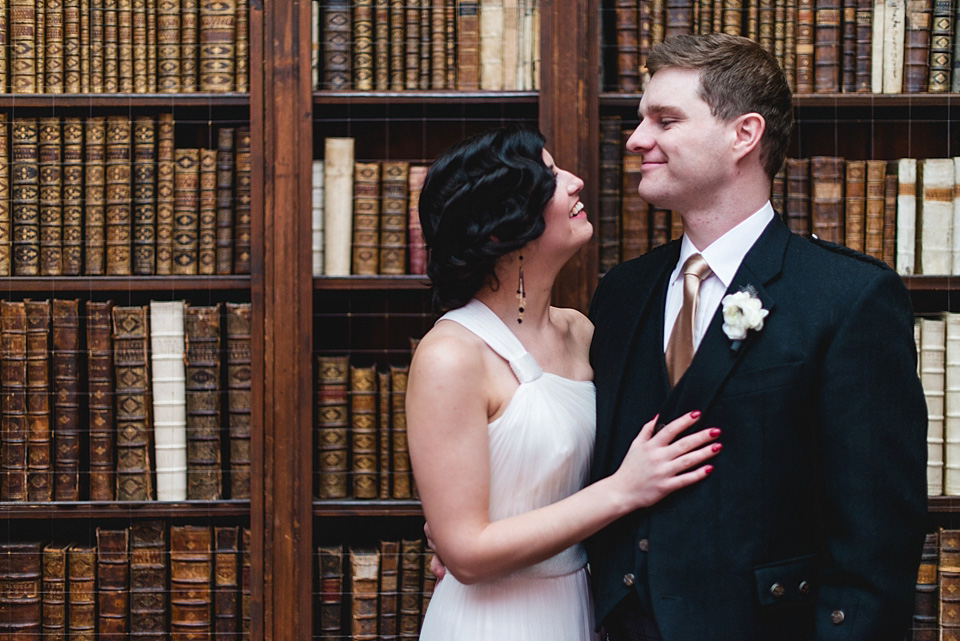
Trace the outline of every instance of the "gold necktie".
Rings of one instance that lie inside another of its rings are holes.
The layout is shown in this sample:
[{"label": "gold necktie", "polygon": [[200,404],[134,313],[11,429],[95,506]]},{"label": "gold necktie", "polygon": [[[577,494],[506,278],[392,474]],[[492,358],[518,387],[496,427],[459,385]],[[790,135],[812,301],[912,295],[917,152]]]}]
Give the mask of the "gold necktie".
[{"label": "gold necktie", "polygon": [[695,352],[694,331],[701,282],[711,274],[710,268],[700,254],[693,254],[683,264],[683,299],[681,308],[669,339],[665,355],[668,376],[671,387],[675,386],[691,363]]}]

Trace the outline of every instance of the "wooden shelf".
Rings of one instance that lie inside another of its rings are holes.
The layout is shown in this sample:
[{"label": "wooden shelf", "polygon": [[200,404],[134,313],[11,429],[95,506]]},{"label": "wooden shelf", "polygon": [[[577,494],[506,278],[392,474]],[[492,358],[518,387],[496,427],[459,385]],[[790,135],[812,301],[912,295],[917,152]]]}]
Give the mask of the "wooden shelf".
[{"label": "wooden shelf", "polygon": [[123,291],[130,290],[143,291],[196,291],[219,290],[248,290],[251,286],[251,275],[236,275],[234,276],[74,276],[0,277],[0,292],[52,292]]},{"label": "wooden shelf", "polygon": [[917,275],[915,276],[906,276],[902,277],[905,284],[908,290],[918,292],[941,292],[960,291],[960,275]]},{"label": "wooden shelf", "polygon": [[960,513],[960,496],[932,496],[928,498],[928,513]]},{"label": "wooden shelf", "polygon": [[[883,94],[861,93],[831,93],[827,94],[793,94],[795,108],[816,107],[858,108],[862,107],[885,108],[896,108],[920,106],[960,107],[960,94],[944,93]],[[636,108],[642,93],[603,92],[599,96],[599,103],[604,106]]]},{"label": "wooden shelf", "polygon": [[38,502],[34,503],[18,502],[0,502],[0,518],[41,519],[131,518],[200,518],[208,518],[246,516],[250,514],[250,500],[223,500],[221,501],[194,501],[172,502],[146,501]]},{"label": "wooden shelf", "polygon": [[428,91],[318,91],[313,93],[313,102],[318,105],[376,104],[473,103],[487,104],[493,102],[499,103],[538,104],[538,91],[458,91],[440,90]]},{"label": "wooden shelf", "polygon": [[314,516],[323,517],[344,517],[359,516],[382,517],[404,516],[411,517],[422,516],[422,509],[419,500],[314,500],[313,509]]},{"label": "wooden shelf", "polygon": [[415,290],[426,291],[429,285],[429,281],[426,275],[398,275],[394,276],[372,276],[314,277],[313,284],[315,290]]},{"label": "wooden shelf", "polygon": [[251,102],[249,93],[206,93],[134,94],[123,93],[97,94],[0,94],[0,107],[6,108],[25,107],[69,107],[108,107],[115,108],[138,107],[191,106],[247,106]]}]

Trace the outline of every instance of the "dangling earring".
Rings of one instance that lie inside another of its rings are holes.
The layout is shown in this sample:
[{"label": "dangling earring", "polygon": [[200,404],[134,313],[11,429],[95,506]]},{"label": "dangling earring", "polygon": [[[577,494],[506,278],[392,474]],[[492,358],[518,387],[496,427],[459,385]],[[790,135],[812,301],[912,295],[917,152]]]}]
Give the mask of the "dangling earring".
[{"label": "dangling earring", "polygon": [[519,256],[520,265],[519,263],[519,270],[518,287],[516,295],[519,304],[518,307],[518,316],[517,320],[518,324],[522,324],[526,304],[525,297],[523,266],[522,262],[523,258],[522,253]]}]

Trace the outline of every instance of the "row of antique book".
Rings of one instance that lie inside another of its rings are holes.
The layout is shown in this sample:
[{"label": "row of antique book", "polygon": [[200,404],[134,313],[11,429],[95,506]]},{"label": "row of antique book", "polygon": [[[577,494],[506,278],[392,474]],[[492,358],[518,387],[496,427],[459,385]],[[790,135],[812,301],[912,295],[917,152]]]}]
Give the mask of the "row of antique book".
[{"label": "row of antique book", "polygon": [[317,89],[334,90],[384,91],[413,90],[539,90],[540,38],[540,9],[538,0],[313,0],[313,59]]},{"label": "row of antique book", "polygon": [[927,442],[928,446],[927,474],[929,495],[960,495],[960,313],[945,312],[935,316],[918,317],[915,324],[915,336],[918,352],[918,367],[928,411]]},{"label": "row of antique book", "polygon": [[225,525],[167,525],[161,521],[137,521],[124,528],[96,528],[95,542],[0,542],[0,639],[76,639],[86,641],[133,638],[162,640],[166,638],[249,639],[251,618],[250,528]]},{"label": "row of antique book", "polygon": [[148,306],[114,306],[112,302],[86,301],[82,318],[79,299],[0,301],[0,500],[13,502],[78,501],[216,500],[220,498],[250,499],[251,359],[250,351],[251,309],[249,302],[195,307],[180,301],[154,301]]},{"label": "row of antique book", "polygon": [[943,0],[720,0],[613,0],[604,36],[606,46],[616,48],[616,69],[605,80],[612,90],[638,92],[647,81],[646,59],[651,47],[667,37],[688,33],[726,33],[747,36],[775,55],[796,94],[817,93],[860,92],[885,94],[960,91],[960,62],[957,58],[956,14],[960,7],[955,1]]},{"label": "row of antique book", "polygon": [[0,276],[70,275],[239,274],[250,272],[251,178],[250,126],[219,127],[215,133],[217,149],[175,147],[175,124],[172,113],[138,116],[120,115],[80,117],[8,117],[0,112]]},{"label": "row of antique book", "polygon": [[436,580],[429,568],[433,553],[420,539],[403,539],[399,541],[380,541],[378,545],[345,547],[341,544],[321,545],[318,549],[320,576],[319,610],[320,614],[320,639],[363,641],[385,641],[417,639],[424,614],[433,592]]},{"label": "row of antique book", "polygon": [[406,161],[355,161],[355,138],[325,138],[325,158],[313,162],[312,231],[313,274],[329,276],[395,274],[424,274],[426,270],[426,251],[421,230],[418,210],[419,196],[428,167]]},{"label": "row of antique book", "polygon": [[926,535],[916,582],[916,598],[912,624],[908,641],[952,641],[960,637],[960,530],[940,528]]},{"label": "row of antique book", "polygon": [[249,90],[249,5],[241,0],[62,0],[8,0],[0,15],[0,92],[17,94],[245,92]]},{"label": "row of antique book", "polygon": [[405,406],[405,396],[409,366],[391,365],[387,371],[378,371],[377,366],[351,366],[349,356],[318,356],[317,425],[318,463],[318,498],[323,499],[405,499],[418,498],[412,477],[407,441]]}]

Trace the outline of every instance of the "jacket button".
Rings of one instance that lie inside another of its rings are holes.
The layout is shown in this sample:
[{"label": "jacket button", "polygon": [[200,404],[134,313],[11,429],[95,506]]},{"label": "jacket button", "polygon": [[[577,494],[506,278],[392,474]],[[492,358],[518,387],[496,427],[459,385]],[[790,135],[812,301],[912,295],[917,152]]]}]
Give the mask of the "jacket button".
[{"label": "jacket button", "polygon": [[803,594],[808,594],[810,591],[810,585],[808,581],[801,581],[797,589]]},{"label": "jacket button", "polygon": [[830,616],[832,624],[839,625],[845,620],[845,615],[843,611],[838,609],[833,611]]},{"label": "jacket button", "polygon": [[785,591],[784,587],[778,583],[774,583],[770,588],[770,593],[776,598],[782,597],[784,595]]},{"label": "jacket button", "polygon": [[635,581],[635,576],[631,573],[626,573],[623,578],[623,584],[628,587],[634,586]]},{"label": "jacket button", "polygon": [[649,543],[648,539],[644,538],[638,541],[638,546],[639,550],[643,552],[647,552],[649,548]]}]

